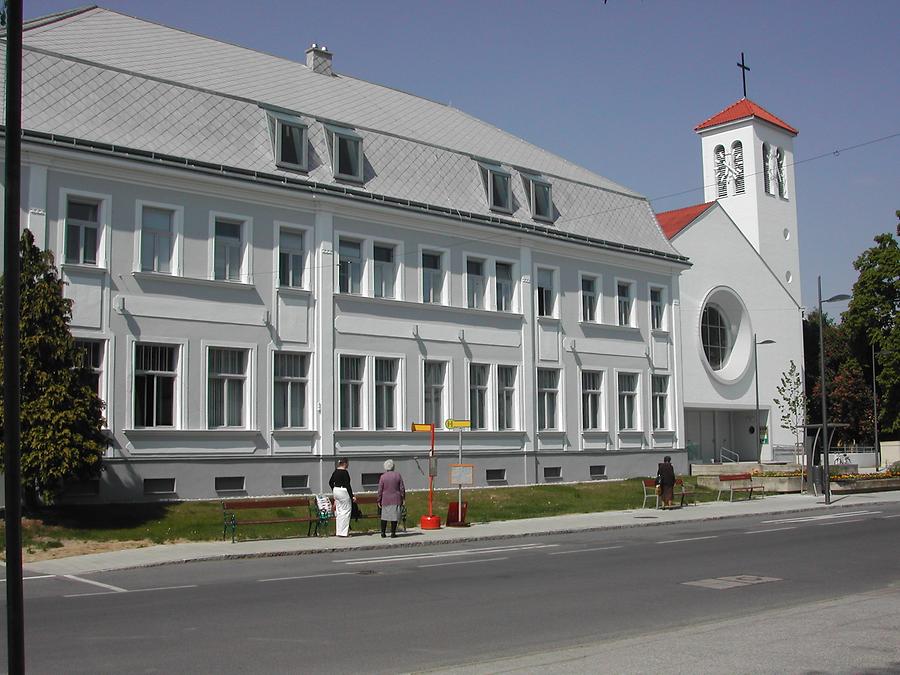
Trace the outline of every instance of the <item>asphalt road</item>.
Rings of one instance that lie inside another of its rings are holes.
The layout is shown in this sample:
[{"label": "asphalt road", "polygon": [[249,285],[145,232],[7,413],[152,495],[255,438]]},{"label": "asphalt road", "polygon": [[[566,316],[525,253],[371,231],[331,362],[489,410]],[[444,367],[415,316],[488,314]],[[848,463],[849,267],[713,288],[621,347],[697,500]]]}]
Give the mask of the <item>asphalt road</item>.
[{"label": "asphalt road", "polygon": [[[879,597],[879,591],[900,583],[900,505],[879,505],[833,512],[752,517],[454,545],[196,563],[71,577],[38,577],[26,579],[26,665],[29,673],[182,672],[296,672],[311,673],[402,672],[492,661],[602,645],[608,654],[618,644],[619,666],[603,660],[580,660],[581,672],[612,672],[656,670],[640,663],[642,645],[658,642],[660,634],[684,641],[694,626],[732,626],[718,637],[716,667],[705,672],[801,672],[789,653],[780,654],[781,663],[765,662],[763,645],[759,645],[760,661],[728,663],[728,654],[746,646],[753,629],[768,617],[850,597]],[[900,638],[879,656],[888,670],[900,661]],[[785,633],[793,624],[765,621]]]}]

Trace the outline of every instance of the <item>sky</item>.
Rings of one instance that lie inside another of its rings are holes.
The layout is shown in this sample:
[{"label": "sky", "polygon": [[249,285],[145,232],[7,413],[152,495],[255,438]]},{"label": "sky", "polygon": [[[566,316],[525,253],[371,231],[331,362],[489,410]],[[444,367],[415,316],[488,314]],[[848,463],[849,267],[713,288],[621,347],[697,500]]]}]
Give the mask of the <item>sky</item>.
[{"label": "sky", "polygon": [[[850,292],[856,276],[852,261],[881,233],[895,231],[900,200],[900,40],[900,4],[897,0],[819,1],[610,0],[603,2],[543,1],[407,1],[376,2],[263,0],[251,3],[231,0],[105,0],[103,7],[302,62],[310,43],[325,44],[333,54],[335,71],[449,104],[647,196],[657,213],[704,201],[699,139],[692,128],[742,97],[741,73],[736,64],[743,51],[748,67],[748,97],[799,130],[794,146],[803,303],[811,309],[816,305],[816,277],[822,275],[823,297]],[[25,0],[25,19],[79,6],[75,1]]]}]

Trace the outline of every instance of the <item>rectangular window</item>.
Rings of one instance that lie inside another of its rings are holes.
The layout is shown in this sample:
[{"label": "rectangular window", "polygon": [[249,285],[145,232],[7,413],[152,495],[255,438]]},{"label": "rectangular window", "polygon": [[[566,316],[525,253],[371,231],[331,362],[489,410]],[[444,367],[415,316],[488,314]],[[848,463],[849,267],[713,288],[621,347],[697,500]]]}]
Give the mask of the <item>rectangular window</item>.
[{"label": "rectangular window", "polygon": [[382,244],[376,244],[373,251],[374,265],[374,293],[375,297],[384,298],[392,298],[396,297],[394,288],[396,275],[394,246]]},{"label": "rectangular window", "polygon": [[214,478],[215,492],[245,492],[245,477],[241,476],[217,476]]},{"label": "rectangular window", "polygon": [[65,262],[74,264],[97,265],[100,236],[100,225],[99,221],[100,207],[99,202],[77,197],[69,196],[67,202],[65,233]]},{"label": "rectangular window", "polygon": [[339,293],[360,294],[361,290],[362,266],[362,242],[348,240],[341,238],[339,242]]},{"label": "rectangular window", "polygon": [[309,490],[309,474],[299,474],[295,475],[281,475],[281,487],[284,492],[297,492]]},{"label": "rectangular window", "polygon": [[668,417],[667,413],[668,407],[668,376],[662,375],[654,375],[652,378],[652,397],[653,429],[660,430],[668,428]]},{"label": "rectangular window", "polygon": [[506,483],[506,469],[498,469],[486,469],[485,476],[486,482],[491,484]]},{"label": "rectangular window", "polygon": [[277,118],[276,122],[277,146],[277,156],[276,163],[279,167],[295,169],[305,171],[307,164],[306,140],[307,136],[307,128],[303,125],[288,123]]},{"label": "rectangular window", "polygon": [[208,385],[207,416],[208,428],[240,428],[245,426],[245,395],[247,375],[247,349],[210,348],[208,354]]},{"label": "rectangular window", "polygon": [[650,295],[651,327],[654,330],[665,330],[664,319],[664,314],[665,306],[663,300],[663,293],[662,289],[656,288],[650,288]]},{"label": "rectangular window", "polygon": [[602,381],[603,373],[599,371],[582,371],[582,421],[583,429],[588,430],[597,430],[601,428],[602,420]]},{"label": "rectangular window", "polygon": [[538,430],[552,430],[557,429],[559,380],[559,371],[551,369],[538,369]]},{"label": "rectangular window", "polygon": [[396,411],[397,395],[397,382],[399,370],[399,359],[375,358],[375,429],[397,429]]},{"label": "rectangular window", "polygon": [[631,284],[622,282],[618,282],[617,287],[618,326],[630,326],[632,315],[632,301]]},{"label": "rectangular window", "polygon": [[607,478],[606,469],[606,465],[590,465],[589,470],[591,480],[602,480]]},{"label": "rectangular window", "polygon": [[512,264],[497,262],[495,267],[496,275],[496,311],[509,312],[513,311],[513,275]]},{"label": "rectangular window", "polygon": [[444,394],[446,371],[447,364],[443,362],[431,361],[425,361],[424,366],[424,423],[432,423],[437,427],[442,426],[444,421]]},{"label": "rectangular window", "polygon": [[100,397],[102,396],[101,386],[101,382],[103,359],[103,352],[104,342],[99,340],[76,339],[75,344],[76,348],[81,351],[82,358],[82,362],[89,374],[90,384],[93,391]]},{"label": "rectangular window", "polygon": [[143,480],[143,494],[147,495],[162,494],[174,494],[176,490],[175,487],[176,482],[174,478],[147,478]]},{"label": "rectangular window", "polygon": [[516,366],[498,366],[497,374],[498,374],[497,392],[498,398],[498,430],[510,430],[516,428],[515,409]]},{"label": "rectangular window", "polygon": [[471,364],[469,375],[469,412],[472,429],[487,429],[487,402],[488,388],[489,366],[481,364]]},{"label": "rectangular window", "polygon": [[360,482],[363,488],[367,490],[377,490],[380,481],[381,473],[373,473],[362,473]]},{"label": "rectangular window", "polygon": [[636,408],[638,377],[637,373],[618,373],[618,398],[619,430],[633,430],[637,429]]},{"label": "rectangular window", "polygon": [[174,211],[167,209],[148,206],[142,206],[141,237],[141,271],[171,274],[172,266],[174,237],[173,233]]},{"label": "rectangular window", "polygon": [[596,322],[597,298],[597,281],[595,277],[587,276],[582,276],[581,281],[581,306],[582,304],[581,319],[584,322]]},{"label": "rectangular window", "polygon": [[536,219],[549,221],[553,220],[551,184],[542,180],[533,179],[529,181],[531,192],[530,197],[532,212],[532,216]]},{"label": "rectangular window", "polygon": [[553,271],[546,269],[538,269],[537,274],[537,315],[543,317],[551,317],[554,313],[554,296]]},{"label": "rectangular window", "polygon": [[279,267],[278,271],[279,285],[285,287],[301,288],[303,284],[304,260],[304,233],[283,229],[279,232]]},{"label": "rectangular window", "polygon": [[138,428],[157,427],[173,427],[175,423],[175,388],[178,363],[178,347],[167,345],[136,344],[134,355],[134,426]]},{"label": "rectangular window", "polygon": [[488,167],[484,169],[487,186],[490,209],[502,211],[507,213],[512,211],[512,205],[510,183],[510,175],[499,167]]},{"label": "rectangular window", "polygon": [[341,429],[360,429],[362,425],[362,400],[364,367],[363,358],[355,356],[341,356],[339,361],[340,399],[339,423]]},{"label": "rectangular window", "polygon": [[309,358],[307,354],[283,352],[276,352],[274,356],[273,371],[273,398],[274,420],[273,425],[275,429],[288,428],[305,428],[307,424],[307,399],[308,365]]},{"label": "rectangular window", "polygon": [[363,180],[363,157],[362,138],[349,130],[341,131],[331,129],[331,135],[332,141],[331,145],[334,177],[359,181]]},{"label": "rectangular window", "polygon": [[214,280],[241,281],[242,263],[242,223],[216,218],[215,223],[214,264]]},{"label": "rectangular window", "polygon": [[423,303],[442,304],[442,297],[444,277],[442,265],[442,254],[433,252],[422,252],[422,273]]},{"label": "rectangular window", "polygon": [[562,480],[561,471],[561,467],[557,466],[555,467],[549,466],[543,467],[543,473],[545,482],[558,482]]},{"label": "rectangular window", "polygon": [[484,261],[478,260],[468,259],[466,263],[467,267],[466,286],[467,284],[467,304],[468,308],[484,309],[485,288]]}]

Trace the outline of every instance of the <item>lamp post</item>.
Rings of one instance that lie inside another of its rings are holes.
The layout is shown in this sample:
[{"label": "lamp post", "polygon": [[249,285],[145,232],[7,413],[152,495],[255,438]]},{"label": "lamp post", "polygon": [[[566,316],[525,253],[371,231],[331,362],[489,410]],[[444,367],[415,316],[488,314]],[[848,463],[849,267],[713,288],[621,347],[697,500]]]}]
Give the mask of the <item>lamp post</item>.
[{"label": "lamp post", "polygon": [[823,451],[823,490],[826,504],[831,504],[830,485],[829,452],[829,442],[827,422],[827,411],[826,378],[824,360],[824,323],[822,309],[823,303],[851,300],[850,295],[844,294],[835,295],[822,301],[821,284],[821,275],[817,279],[818,295],[820,366],[820,379],[822,415]]},{"label": "lamp post", "polygon": [[876,375],[875,345],[874,342],[871,346],[872,355],[873,401],[874,442],[875,456],[875,468],[877,471],[880,467],[880,454],[878,430],[878,418],[877,395],[875,375]]},{"label": "lamp post", "polygon": [[757,349],[758,345],[776,344],[774,340],[768,339],[761,341],[757,341],[757,336],[755,332],[753,336],[754,348],[754,369],[755,391],[755,406],[756,454],[757,463],[761,462],[761,448],[760,425],[759,387],[758,382],[758,354]]}]

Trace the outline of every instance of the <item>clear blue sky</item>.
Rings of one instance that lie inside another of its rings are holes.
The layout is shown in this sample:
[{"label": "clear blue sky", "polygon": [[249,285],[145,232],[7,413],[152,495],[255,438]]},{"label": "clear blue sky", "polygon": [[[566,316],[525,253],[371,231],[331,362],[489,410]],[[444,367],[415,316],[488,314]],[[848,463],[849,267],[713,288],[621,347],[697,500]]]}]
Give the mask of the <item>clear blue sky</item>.
[{"label": "clear blue sky", "polygon": [[[804,305],[815,306],[817,274],[822,274],[824,296],[849,291],[856,276],[851,263],[877,233],[894,231],[900,202],[900,136],[851,150],[836,151],[900,132],[900,40],[900,4],[897,0],[704,2],[694,0],[581,2],[430,1],[344,2],[338,0],[238,2],[234,0],[106,0],[104,7],[300,61],[311,42],[325,44],[334,54],[335,70],[452,105],[646,195],[658,212],[703,201],[699,140],[692,127],[740,98],[742,91],[737,61],[742,50],[750,67],[747,96],[799,129],[795,152]],[[61,0],[32,0],[25,3],[26,19],[77,6]]]}]

